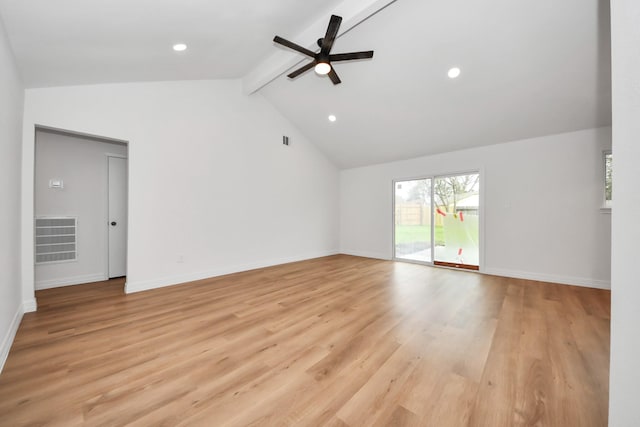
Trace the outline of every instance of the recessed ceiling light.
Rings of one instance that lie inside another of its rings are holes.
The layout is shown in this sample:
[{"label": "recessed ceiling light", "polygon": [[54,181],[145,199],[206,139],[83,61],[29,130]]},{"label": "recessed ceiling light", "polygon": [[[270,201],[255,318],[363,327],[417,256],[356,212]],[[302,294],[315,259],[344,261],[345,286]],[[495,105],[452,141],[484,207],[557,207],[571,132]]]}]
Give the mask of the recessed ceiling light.
[{"label": "recessed ceiling light", "polygon": [[183,43],[173,44],[173,50],[179,52],[184,51],[187,49],[187,45]]},{"label": "recessed ceiling light", "polygon": [[328,120],[331,122],[335,122],[337,120],[336,116],[332,114],[333,115],[330,115],[328,116]]},{"label": "recessed ceiling light", "polygon": [[449,78],[453,79],[457,78],[460,74],[461,72],[460,68],[456,67],[452,67],[454,68],[449,69],[447,74]]}]

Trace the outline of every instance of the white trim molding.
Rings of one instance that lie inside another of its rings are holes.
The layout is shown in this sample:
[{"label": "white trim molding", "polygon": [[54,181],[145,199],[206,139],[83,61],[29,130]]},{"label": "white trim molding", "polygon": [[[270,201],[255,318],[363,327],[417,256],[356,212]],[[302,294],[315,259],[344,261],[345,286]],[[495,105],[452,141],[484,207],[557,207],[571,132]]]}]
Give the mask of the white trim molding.
[{"label": "white trim molding", "polygon": [[384,260],[393,260],[392,257],[388,254],[379,253],[375,252],[363,251],[346,249],[340,250],[340,254],[355,256],[360,257],[377,259]]},{"label": "white trim molding", "polygon": [[7,359],[12,345],[20,324],[24,313],[22,306],[18,306],[8,330],[5,336],[3,337],[1,346],[0,347],[0,374],[3,369]]},{"label": "white trim molding", "polygon": [[36,312],[37,310],[37,302],[35,298],[31,298],[33,299],[24,300],[22,304],[23,312],[26,313]]},{"label": "white trim molding", "polygon": [[[604,280],[588,278],[536,273],[513,270],[490,268],[484,268],[479,271],[460,269],[453,270],[475,273],[536,281],[552,283],[609,290],[612,283],[608,280]],[[391,260],[397,262],[407,262],[412,263],[411,261],[401,260],[394,260],[384,255],[364,251],[340,250],[341,254],[384,260]],[[450,268],[448,267],[434,266],[430,264],[419,262],[413,263],[427,267],[444,268]]]},{"label": "white trim molding", "polygon": [[513,270],[491,268],[487,268],[482,271],[483,274],[514,278],[537,281],[554,283],[584,287],[611,290],[611,284],[610,280],[604,280],[589,278],[537,273]]},{"label": "white trim molding", "polygon": [[125,293],[129,294],[149,290],[186,283],[220,276],[262,268],[270,267],[288,263],[301,261],[333,255],[337,255],[340,252],[336,250],[330,250],[321,252],[283,258],[249,264],[230,266],[227,268],[216,269],[159,278],[148,280],[129,282],[125,282]]},{"label": "white trim molding", "polygon": [[41,290],[59,287],[90,283],[94,282],[107,280],[108,278],[105,273],[97,273],[88,275],[76,276],[64,278],[60,278],[48,280],[36,281],[35,286],[35,290]]}]

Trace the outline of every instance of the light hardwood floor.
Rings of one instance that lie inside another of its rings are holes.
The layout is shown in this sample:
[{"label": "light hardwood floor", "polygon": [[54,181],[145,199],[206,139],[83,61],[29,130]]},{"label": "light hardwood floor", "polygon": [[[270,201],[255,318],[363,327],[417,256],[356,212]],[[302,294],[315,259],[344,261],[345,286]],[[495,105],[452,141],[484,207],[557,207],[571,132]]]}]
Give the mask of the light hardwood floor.
[{"label": "light hardwood floor", "polygon": [[247,272],[125,296],[121,280],[37,292],[39,312],[25,315],[0,380],[0,426],[42,425],[139,426],[175,425],[236,426],[395,426],[603,426],[607,425],[610,295],[607,291],[520,280],[340,255]]}]

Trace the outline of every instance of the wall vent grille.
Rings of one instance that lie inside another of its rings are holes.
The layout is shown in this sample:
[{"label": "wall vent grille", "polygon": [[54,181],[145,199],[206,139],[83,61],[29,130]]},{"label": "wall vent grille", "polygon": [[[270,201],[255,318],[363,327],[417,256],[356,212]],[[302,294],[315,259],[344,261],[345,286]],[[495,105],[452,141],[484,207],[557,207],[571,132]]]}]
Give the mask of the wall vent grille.
[{"label": "wall vent grille", "polygon": [[35,264],[75,261],[77,258],[77,217],[36,217],[35,222]]}]

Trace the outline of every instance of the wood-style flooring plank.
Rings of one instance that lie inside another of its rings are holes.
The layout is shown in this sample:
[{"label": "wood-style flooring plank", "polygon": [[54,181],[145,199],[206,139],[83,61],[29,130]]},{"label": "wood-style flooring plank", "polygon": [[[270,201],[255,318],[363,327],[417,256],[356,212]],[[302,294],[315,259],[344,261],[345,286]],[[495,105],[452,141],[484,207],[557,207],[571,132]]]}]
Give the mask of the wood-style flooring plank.
[{"label": "wood-style flooring plank", "polygon": [[36,292],[39,310],[24,316],[0,379],[0,426],[338,426],[607,426],[610,300],[609,291],[514,279],[401,263],[338,255],[229,275],[125,296],[122,279]]}]

